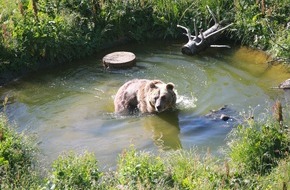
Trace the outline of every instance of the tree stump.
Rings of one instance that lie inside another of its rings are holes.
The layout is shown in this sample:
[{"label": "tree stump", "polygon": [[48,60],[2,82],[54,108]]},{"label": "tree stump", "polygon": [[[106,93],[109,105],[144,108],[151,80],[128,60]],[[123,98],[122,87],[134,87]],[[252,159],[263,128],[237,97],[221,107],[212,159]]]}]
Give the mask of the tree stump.
[{"label": "tree stump", "polygon": [[103,57],[103,66],[106,68],[128,68],[134,66],[136,61],[136,55],[130,52],[121,51],[119,52],[115,52],[108,54],[107,55]]}]

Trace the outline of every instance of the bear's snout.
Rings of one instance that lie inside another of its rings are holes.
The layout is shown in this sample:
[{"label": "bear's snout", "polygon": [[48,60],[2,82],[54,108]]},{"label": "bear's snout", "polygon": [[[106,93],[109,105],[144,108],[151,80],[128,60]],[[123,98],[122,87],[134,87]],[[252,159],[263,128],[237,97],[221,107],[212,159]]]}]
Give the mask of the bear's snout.
[{"label": "bear's snout", "polygon": [[156,106],[156,111],[159,112],[163,111],[162,108],[162,107],[163,106],[160,105]]},{"label": "bear's snout", "polygon": [[157,103],[155,106],[156,113],[157,112],[161,112],[166,110],[166,106],[160,102],[161,103]]}]

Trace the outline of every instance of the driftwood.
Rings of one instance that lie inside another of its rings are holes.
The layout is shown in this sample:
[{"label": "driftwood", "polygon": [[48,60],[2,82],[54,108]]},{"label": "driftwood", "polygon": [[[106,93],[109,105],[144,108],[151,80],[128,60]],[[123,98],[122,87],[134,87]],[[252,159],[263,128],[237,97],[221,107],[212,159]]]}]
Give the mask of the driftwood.
[{"label": "driftwood", "polygon": [[225,45],[212,45],[214,42],[220,38],[223,31],[232,25],[234,24],[232,23],[225,26],[225,21],[218,22],[215,16],[208,6],[207,7],[207,8],[211,15],[215,23],[212,27],[203,32],[202,28],[198,34],[198,32],[195,19],[193,20],[194,24],[195,35],[193,36],[191,33],[190,29],[180,25],[176,26],[179,27],[185,30],[188,38],[188,43],[184,45],[183,46],[181,50],[183,54],[190,55],[194,55],[204,50],[209,47],[223,47],[230,48],[229,46]]}]

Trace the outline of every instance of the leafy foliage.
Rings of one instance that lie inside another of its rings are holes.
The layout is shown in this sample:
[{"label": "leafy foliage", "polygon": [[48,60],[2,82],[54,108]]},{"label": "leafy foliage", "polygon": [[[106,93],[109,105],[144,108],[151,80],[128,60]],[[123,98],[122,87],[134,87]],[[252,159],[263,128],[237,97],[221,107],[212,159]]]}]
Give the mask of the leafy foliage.
[{"label": "leafy foliage", "polygon": [[18,134],[10,128],[10,126],[7,122],[6,118],[2,115],[0,115],[0,189],[12,189],[20,187],[26,188],[32,188],[37,185],[39,180],[37,171],[33,168],[36,164],[35,153],[37,149],[36,149],[35,145],[31,143],[31,139],[28,138],[28,136],[22,134]]},{"label": "leafy foliage", "polygon": [[143,188],[150,188],[164,180],[163,183],[168,183],[168,180],[170,180],[166,174],[165,169],[165,165],[160,157],[156,157],[148,153],[144,152],[139,153],[133,148],[129,149],[131,150],[127,150],[122,153],[119,158],[118,165],[117,175],[119,180],[119,183],[127,188],[135,189],[139,186],[143,186]]},{"label": "leafy foliage", "polygon": [[279,160],[283,158],[287,157],[290,148],[289,131],[281,127],[281,125],[277,122],[271,121],[265,122],[267,123],[250,122],[246,125],[240,126],[235,130],[232,131],[231,136],[233,140],[229,143],[230,149],[230,157],[234,160],[232,161],[239,164],[247,171],[257,173],[263,175],[271,171],[275,167],[277,166]]},{"label": "leafy foliage", "polygon": [[169,163],[172,173],[172,177],[174,181],[180,189],[224,189],[227,185],[225,181],[227,177],[226,175],[226,171],[220,171],[220,166],[219,168],[218,160],[214,158],[207,154],[203,157],[199,155],[194,151],[181,151],[174,153],[170,156]]},{"label": "leafy foliage", "polygon": [[101,172],[99,172],[98,167],[98,163],[94,155],[94,154],[86,152],[82,155],[78,155],[73,152],[69,152],[69,153],[59,156],[59,158],[53,162],[52,167],[52,173],[47,184],[48,188],[63,189],[89,189],[95,186],[101,176]]},{"label": "leafy foliage", "polygon": [[289,43],[283,47],[288,47],[285,49],[277,49],[273,42],[275,42],[277,38],[279,38],[281,30],[287,31],[286,26],[290,20],[287,11],[290,7],[289,0],[283,0],[278,2],[274,0],[264,1],[258,1],[256,2],[248,0],[240,0],[234,2],[234,7],[235,13],[234,17],[237,30],[234,34],[235,38],[241,40],[242,44],[248,45],[259,48],[265,50],[272,50],[284,51],[288,49]]}]

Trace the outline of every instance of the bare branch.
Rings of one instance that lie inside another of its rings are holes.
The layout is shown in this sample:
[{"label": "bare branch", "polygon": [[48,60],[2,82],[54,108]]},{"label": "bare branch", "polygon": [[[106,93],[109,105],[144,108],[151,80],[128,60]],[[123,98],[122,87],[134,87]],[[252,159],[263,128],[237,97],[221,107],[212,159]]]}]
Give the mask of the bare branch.
[{"label": "bare branch", "polygon": [[197,39],[198,36],[198,31],[196,25],[196,21],[197,20],[193,19],[194,25],[195,35]]},{"label": "bare branch", "polygon": [[230,46],[226,45],[210,45],[210,47],[217,48],[232,48]]},{"label": "bare branch", "polygon": [[211,36],[224,30],[233,25],[235,23],[232,23],[228,25],[212,33],[211,33],[207,36],[205,37],[207,38]]},{"label": "bare branch", "polygon": [[191,35],[191,33],[189,29],[183,26],[178,25],[176,26],[182,28],[187,32],[188,40],[189,40],[186,44],[182,46],[181,52],[184,54],[190,55],[194,55],[204,50],[209,47],[217,47],[230,48],[230,46],[224,45],[210,45],[220,38],[223,31],[233,25],[233,23],[229,24],[225,26],[225,21],[218,22],[218,21],[215,15],[207,5],[206,7],[211,15],[213,20],[214,20],[215,24],[208,29],[203,32],[203,30],[199,30],[195,19],[191,19],[193,20],[194,28],[194,34]]},{"label": "bare branch", "polygon": [[196,46],[198,46],[203,43],[205,39],[202,31],[204,30],[201,29],[200,31],[201,41],[197,43],[196,42]]},{"label": "bare branch", "polygon": [[193,41],[194,40],[196,39],[196,36],[191,35]]},{"label": "bare branch", "polygon": [[192,39],[191,38],[191,34],[190,29],[187,28],[183,26],[179,25],[176,26],[179,27],[183,29],[187,32],[188,40],[191,41]]},{"label": "bare branch", "polygon": [[201,39],[204,40],[205,39],[203,33],[203,29],[201,29],[200,32]]},{"label": "bare branch", "polygon": [[207,4],[206,6],[208,10],[212,16],[213,19],[215,23],[218,23],[216,18],[212,11],[211,10]]}]

